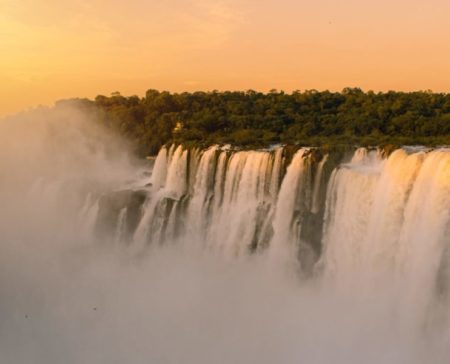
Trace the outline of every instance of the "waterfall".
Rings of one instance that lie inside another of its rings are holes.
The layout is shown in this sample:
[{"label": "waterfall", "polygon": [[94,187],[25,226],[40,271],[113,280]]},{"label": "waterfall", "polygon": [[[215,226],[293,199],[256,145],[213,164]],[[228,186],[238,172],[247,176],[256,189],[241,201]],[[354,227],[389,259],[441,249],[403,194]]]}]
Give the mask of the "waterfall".
[{"label": "waterfall", "polygon": [[[114,231],[116,242],[130,239],[129,244],[145,251],[150,246],[172,244],[195,247],[231,258],[248,256],[255,252],[266,255],[277,264],[297,265],[300,271],[309,276],[321,277],[328,285],[345,290],[352,289],[351,294],[363,300],[373,296],[373,292],[387,289],[400,292],[403,307],[412,306],[402,311],[403,321],[418,326],[426,322],[431,304],[450,290],[450,259],[450,151],[446,149],[427,150],[414,148],[399,148],[387,156],[375,149],[357,148],[349,160],[342,157],[340,163],[331,152],[323,153],[315,148],[300,148],[294,153],[283,146],[273,150],[243,151],[212,146],[204,150],[173,145],[161,149],[156,159],[148,185],[138,187],[140,199],[132,198],[134,192],[121,192],[122,203],[117,203],[118,196],[108,199],[104,195],[98,204],[91,194],[83,207],[83,214],[91,216],[93,211],[110,225],[102,230]],[[130,225],[127,221],[132,201],[136,223]],[[112,214],[111,201],[115,201]]]},{"label": "waterfall", "polygon": [[328,160],[328,155],[325,155],[318,164],[317,171],[314,181],[313,197],[312,204],[312,209],[311,211],[316,214],[319,213],[320,209],[320,190],[322,183],[323,170],[325,165]]},{"label": "waterfall", "polygon": [[305,163],[305,153],[309,150],[305,149],[300,149],[294,156],[291,163],[287,169],[286,175],[282,182],[276,206],[273,224],[274,235],[271,241],[271,250],[279,254],[283,254],[284,252],[293,253],[289,247],[297,241],[301,227],[301,222],[298,218],[299,216],[298,209],[300,209],[303,203],[301,194],[304,187],[305,182],[304,178],[305,174],[304,172],[307,167]]},{"label": "waterfall", "polygon": [[268,239],[268,232],[264,233],[263,227],[275,209],[280,182],[283,160],[283,149],[279,148],[273,151],[242,151],[230,152],[214,146],[200,153],[184,150],[182,146],[174,147],[161,149],[157,157],[152,175],[152,185],[148,190],[149,196],[143,208],[143,215],[135,236],[135,240],[148,242],[156,240],[160,242],[166,240],[166,236],[190,242],[204,242],[205,246],[231,256],[245,254],[262,246]]},{"label": "waterfall", "polygon": [[[322,271],[334,280],[346,282],[350,279],[373,284],[387,276],[403,270],[421,256],[424,240],[433,244],[434,263],[428,262],[434,267],[438,266],[448,237],[442,235],[448,225],[448,164],[450,152],[445,149],[429,151],[405,148],[396,150],[385,158],[379,150],[356,149],[350,162],[343,160],[331,168],[326,166],[331,163],[330,155],[317,153],[315,149],[301,148],[288,160],[285,148],[257,151],[235,151],[213,146],[203,150],[171,145],[160,150],[155,162],[144,202],[139,209],[139,223],[134,233],[134,240],[143,246],[177,240],[182,244],[196,244],[230,256],[239,256],[268,248],[273,256],[285,255],[298,260],[304,269]],[[113,221],[124,221],[122,216]]]},{"label": "waterfall", "polygon": [[[337,148],[280,146],[258,150],[246,150],[216,145],[203,148],[172,144],[162,147],[155,159],[116,164],[87,148],[74,166],[43,162],[30,173],[30,166],[18,164],[19,174],[4,172],[8,188],[3,191],[0,225],[0,290],[2,294],[0,355],[9,363],[60,363],[149,362],[288,363],[301,361],[317,363],[421,364],[425,362],[448,363],[450,326],[450,149],[406,147],[386,153],[374,148]],[[75,159],[69,152],[67,162]]]}]

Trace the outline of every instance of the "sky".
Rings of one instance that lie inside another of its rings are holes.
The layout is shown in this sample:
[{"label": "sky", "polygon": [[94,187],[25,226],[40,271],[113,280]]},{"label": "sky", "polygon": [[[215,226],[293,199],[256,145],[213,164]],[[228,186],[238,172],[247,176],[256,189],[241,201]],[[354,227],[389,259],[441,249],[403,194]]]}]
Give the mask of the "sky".
[{"label": "sky", "polygon": [[295,90],[318,89],[340,90],[345,87],[360,87],[366,90],[429,90],[450,93],[450,28],[448,24],[450,1],[444,0],[150,0],[0,0],[0,116],[39,105],[50,105],[58,99],[77,97],[93,98],[99,94],[109,95],[117,90],[124,95],[144,95],[149,88],[172,91],[219,90]]}]

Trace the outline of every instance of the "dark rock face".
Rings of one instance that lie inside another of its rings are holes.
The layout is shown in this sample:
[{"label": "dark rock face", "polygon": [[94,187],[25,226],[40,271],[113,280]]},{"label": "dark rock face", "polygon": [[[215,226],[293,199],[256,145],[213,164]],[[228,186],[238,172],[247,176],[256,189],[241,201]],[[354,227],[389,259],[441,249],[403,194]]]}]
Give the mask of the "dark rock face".
[{"label": "dark rock face", "polygon": [[99,201],[99,209],[95,228],[97,236],[104,238],[110,238],[115,234],[116,228],[119,223],[119,218],[121,211],[124,211],[125,237],[130,237],[136,229],[141,217],[142,207],[147,197],[147,192],[143,190],[122,190],[108,193],[102,196]]}]

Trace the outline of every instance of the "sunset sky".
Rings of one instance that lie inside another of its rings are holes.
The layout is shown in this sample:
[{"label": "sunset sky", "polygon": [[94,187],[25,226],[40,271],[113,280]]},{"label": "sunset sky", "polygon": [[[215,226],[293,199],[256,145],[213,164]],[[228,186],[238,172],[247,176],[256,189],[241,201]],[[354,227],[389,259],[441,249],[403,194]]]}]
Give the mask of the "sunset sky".
[{"label": "sunset sky", "polygon": [[450,0],[194,0],[0,0],[0,116],[41,104],[48,105],[61,98],[88,97],[119,91],[125,95],[143,95],[148,88],[173,91],[254,89],[264,91],[274,88],[289,91],[296,89],[340,90],[347,86],[356,86],[368,90],[418,90],[450,91]]}]

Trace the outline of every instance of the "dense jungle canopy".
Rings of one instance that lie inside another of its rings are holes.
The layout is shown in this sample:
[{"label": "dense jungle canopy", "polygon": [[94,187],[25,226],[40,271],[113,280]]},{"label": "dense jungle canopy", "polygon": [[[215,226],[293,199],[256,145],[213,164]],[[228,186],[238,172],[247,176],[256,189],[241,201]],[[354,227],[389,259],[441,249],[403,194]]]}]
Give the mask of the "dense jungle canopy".
[{"label": "dense jungle canopy", "polygon": [[117,92],[108,96],[98,95],[95,100],[79,99],[61,101],[56,104],[74,103],[96,114],[96,120],[132,141],[137,153],[142,156],[155,154],[163,144],[170,142],[184,143],[189,145],[230,144],[251,148],[263,147],[276,143],[307,145],[380,145],[393,144],[450,145],[450,94],[427,91],[413,92],[365,92],[357,88],[346,88],[340,92],[308,90],[289,93],[273,90],[267,93],[252,91],[238,92],[225,91],[173,93],[149,89],[143,97],[134,96],[126,97]]}]

